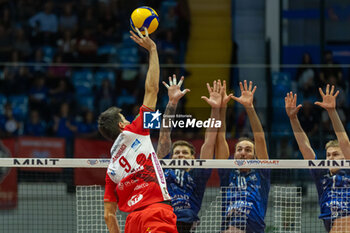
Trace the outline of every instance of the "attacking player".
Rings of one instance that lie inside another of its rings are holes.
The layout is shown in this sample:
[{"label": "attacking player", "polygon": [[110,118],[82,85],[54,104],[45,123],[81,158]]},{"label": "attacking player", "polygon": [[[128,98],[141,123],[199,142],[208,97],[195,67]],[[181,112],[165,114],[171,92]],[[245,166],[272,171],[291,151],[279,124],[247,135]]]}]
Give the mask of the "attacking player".
[{"label": "attacking player", "polygon": [[149,51],[149,67],[145,83],[145,93],[143,102],[139,114],[135,120],[130,124],[121,113],[121,109],[114,107],[109,108],[99,116],[98,123],[99,130],[104,137],[114,141],[111,151],[111,161],[107,169],[104,202],[104,214],[106,223],[108,228],[111,233],[119,233],[120,231],[116,217],[117,205],[121,211],[129,212],[125,225],[125,233],[145,232],[170,233],[176,233],[176,216],[173,211],[170,200],[163,172],[151,142],[149,129],[143,129],[143,122],[144,114],[154,110],[156,106],[158,89],[159,89],[159,63],[156,45],[149,37],[146,29],[146,36],[144,36],[137,30],[139,37],[130,31],[131,35],[131,39]]},{"label": "attacking player", "polygon": [[[223,221],[222,226],[222,233],[263,233],[265,228],[265,224],[264,220],[267,208],[268,196],[270,188],[270,169],[220,169],[219,172],[221,186],[223,191],[222,198]],[[241,95],[239,98],[226,94],[226,85],[224,81],[223,85],[221,110],[220,114],[223,125],[218,134],[216,144],[215,155],[217,159],[228,159],[230,153],[225,134],[226,130],[225,121],[227,104],[231,98],[243,105],[247,113],[253,133],[254,141],[248,138],[240,138],[235,146],[234,159],[257,159],[264,160],[269,158],[268,156],[264,132],[260,121],[257,115],[253,104],[254,94],[256,90],[256,85],[253,89],[252,81],[247,87],[247,81],[244,79],[244,85],[240,82]]]},{"label": "attacking player", "polygon": [[[336,169],[310,169],[311,174],[315,182],[317,188],[319,199],[320,211],[321,213],[319,217],[323,220],[325,228],[329,232],[350,232],[350,206],[346,205],[344,201],[350,199],[350,170],[342,170],[334,168]],[[334,95],[334,86],[332,86],[330,91],[330,86],[328,83],[325,94],[320,87],[319,90],[323,100],[322,102],[315,102],[315,104],[327,110],[329,116],[338,140],[329,141],[325,146],[327,160],[337,160],[350,159],[350,145],[348,137],[336,110],[336,98],[340,92],[338,90]],[[297,95],[290,92],[285,98],[285,106],[299,149],[302,154],[304,159],[310,160],[317,159],[314,151],[306,134],[302,128],[298,119],[297,114],[302,105],[296,106],[297,100]],[[348,192],[343,192],[338,188],[347,188]],[[335,198],[332,199],[332,192]]]},{"label": "attacking player", "polygon": [[[177,228],[179,233],[188,233],[194,229],[199,220],[198,215],[202,202],[206,184],[211,174],[211,169],[165,169],[165,175],[169,192],[172,198],[172,205],[177,218]],[[173,159],[195,159],[195,147],[190,143],[182,140],[174,142],[171,147],[171,129],[162,127],[160,133],[157,152],[159,158],[163,158],[168,155]],[[177,103],[186,90],[181,91],[179,85],[176,85],[176,77],[174,76],[173,80],[169,77],[169,85],[163,83],[168,89],[169,102],[163,116],[169,118],[175,115]],[[212,88],[208,83],[207,86],[209,93],[209,99],[206,97],[202,97],[211,107],[211,119],[219,119],[221,96],[220,92],[221,88],[218,82],[214,80]],[[217,133],[217,129],[213,128],[206,128],[204,143],[201,148],[200,159],[213,159],[215,142]],[[182,84],[183,77],[180,82]]]}]

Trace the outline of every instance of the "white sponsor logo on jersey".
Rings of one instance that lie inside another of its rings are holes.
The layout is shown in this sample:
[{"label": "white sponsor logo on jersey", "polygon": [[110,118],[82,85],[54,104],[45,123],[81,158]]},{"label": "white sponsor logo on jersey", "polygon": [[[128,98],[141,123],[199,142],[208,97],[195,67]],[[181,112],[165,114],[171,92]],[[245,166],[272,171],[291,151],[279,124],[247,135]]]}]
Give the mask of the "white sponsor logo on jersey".
[{"label": "white sponsor logo on jersey", "polygon": [[130,207],[136,204],[140,201],[142,200],[143,196],[142,194],[139,194],[132,196],[130,200],[128,202],[128,206],[130,206]]}]

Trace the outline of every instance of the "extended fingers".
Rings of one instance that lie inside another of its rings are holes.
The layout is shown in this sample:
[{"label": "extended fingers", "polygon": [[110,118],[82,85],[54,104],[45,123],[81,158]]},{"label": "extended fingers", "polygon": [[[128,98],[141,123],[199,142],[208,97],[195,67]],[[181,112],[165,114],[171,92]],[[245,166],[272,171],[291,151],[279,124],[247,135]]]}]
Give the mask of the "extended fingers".
[{"label": "extended fingers", "polygon": [[330,95],[333,95],[334,91],[334,87],[335,88],[333,84],[331,87]]},{"label": "extended fingers", "polygon": [[216,92],[217,92],[218,88],[217,82],[215,79],[213,82],[213,91]]},{"label": "extended fingers", "polygon": [[178,84],[177,84],[180,88],[182,84],[184,79],[184,76],[182,76]]},{"label": "extended fingers", "polygon": [[252,89],[252,87],[253,85],[251,80],[249,83],[249,91],[253,90]]},{"label": "extended fingers", "polygon": [[242,94],[243,92],[244,91],[242,82],[239,83],[241,92]]},{"label": "extended fingers", "polygon": [[166,82],[162,81],[163,85],[167,88],[169,88],[169,86]]},{"label": "extended fingers", "polygon": [[136,26],[135,29],[140,38],[143,38],[144,37],[140,31]]},{"label": "extended fingers", "polygon": [[171,76],[169,76],[169,85],[172,86],[173,84],[173,82]]},{"label": "extended fingers", "polygon": [[145,36],[148,37],[149,37],[149,35],[148,31],[146,27],[143,28],[145,32]]},{"label": "extended fingers", "polygon": [[326,95],[329,94],[329,89],[330,85],[328,83],[326,86]]},{"label": "extended fingers", "polygon": [[211,93],[213,91],[209,84],[210,83],[205,84],[207,85],[208,92]]},{"label": "extended fingers", "polygon": [[176,85],[177,83],[176,75],[174,73],[173,75],[173,85]]},{"label": "extended fingers", "polygon": [[325,95],[323,92],[322,88],[319,88],[319,92],[322,97],[322,99]]}]

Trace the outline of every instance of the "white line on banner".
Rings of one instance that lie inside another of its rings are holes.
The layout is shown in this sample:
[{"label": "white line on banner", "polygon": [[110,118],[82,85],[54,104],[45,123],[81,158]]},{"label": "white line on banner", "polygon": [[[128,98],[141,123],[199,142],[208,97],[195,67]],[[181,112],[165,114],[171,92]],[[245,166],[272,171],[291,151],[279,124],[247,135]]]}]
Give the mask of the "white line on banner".
[{"label": "white line on banner", "polygon": [[[159,161],[163,168],[228,168],[247,168],[270,169],[301,169],[314,168],[318,169],[327,168],[337,168],[350,169],[350,160],[209,160],[199,159],[191,160],[169,159],[164,159]],[[51,158],[0,158],[0,167],[44,167],[48,168],[52,167],[59,168],[107,168],[110,160],[97,158],[95,159],[73,159]]]}]

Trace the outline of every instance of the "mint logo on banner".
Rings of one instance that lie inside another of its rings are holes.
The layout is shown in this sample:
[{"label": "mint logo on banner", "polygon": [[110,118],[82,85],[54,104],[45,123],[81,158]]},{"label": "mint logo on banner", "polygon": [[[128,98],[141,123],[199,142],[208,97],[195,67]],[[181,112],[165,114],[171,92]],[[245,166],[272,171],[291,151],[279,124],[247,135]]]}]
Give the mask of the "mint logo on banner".
[{"label": "mint logo on banner", "polygon": [[158,109],[156,112],[144,112],[143,121],[143,128],[146,129],[160,129],[161,127],[161,114]]}]

